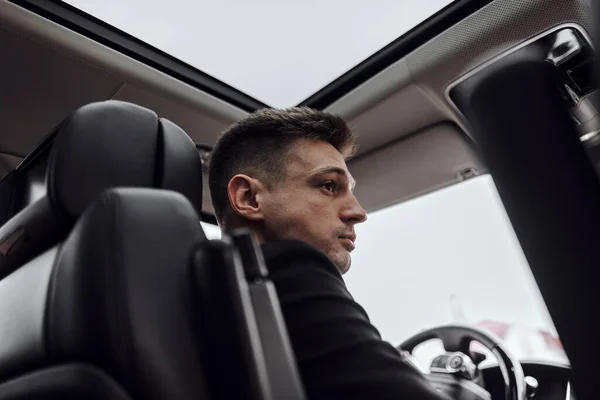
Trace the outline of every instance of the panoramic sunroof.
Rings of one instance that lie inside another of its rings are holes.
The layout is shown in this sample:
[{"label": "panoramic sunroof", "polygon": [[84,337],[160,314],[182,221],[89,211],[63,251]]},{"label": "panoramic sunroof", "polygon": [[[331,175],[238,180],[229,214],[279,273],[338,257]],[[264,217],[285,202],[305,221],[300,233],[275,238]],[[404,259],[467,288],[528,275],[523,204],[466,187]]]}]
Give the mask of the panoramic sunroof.
[{"label": "panoramic sunroof", "polygon": [[353,0],[267,0],[255,1],[233,0],[218,1],[188,0],[66,0],[65,2],[181,60],[272,107],[284,107],[296,105],[328,84],[371,55],[449,4],[453,0],[373,0],[369,2]]}]

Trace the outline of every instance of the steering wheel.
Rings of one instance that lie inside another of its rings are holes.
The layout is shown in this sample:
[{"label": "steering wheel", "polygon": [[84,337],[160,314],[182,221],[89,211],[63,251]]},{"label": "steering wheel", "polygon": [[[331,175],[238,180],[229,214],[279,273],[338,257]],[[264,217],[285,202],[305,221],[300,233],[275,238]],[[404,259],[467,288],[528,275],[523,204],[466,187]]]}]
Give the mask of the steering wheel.
[{"label": "steering wheel", "polygon": [[[488,331],[463,324],[448,324],[421,331],[403,342],[397,348],[412,354],[413,350],[420,344],[431,339],[440,339],[447,353],[438,361],[443,361],[445,368],[437,369],[447,374],[455,373],[461,370],[465,371],[466,367],[477,368],[471,361],[470,344],[472,340],[480,343],[492,352],[498,361],[499,367],[503,377],[505,389],[505,400],[525,400],[526,390],[524,373],[521,364],[507,350],[505,345],[499,337]],[[432,365],[432,372],[435,370]]]}]

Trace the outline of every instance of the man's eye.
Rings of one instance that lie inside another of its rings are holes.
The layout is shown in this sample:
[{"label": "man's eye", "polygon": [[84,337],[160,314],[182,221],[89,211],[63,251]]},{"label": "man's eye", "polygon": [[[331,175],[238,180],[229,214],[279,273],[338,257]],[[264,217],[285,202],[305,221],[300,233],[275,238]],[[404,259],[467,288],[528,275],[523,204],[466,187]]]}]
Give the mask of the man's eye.
[{"label": "man's eye", "polygon": [[336,184],[333,182],[327,182],[322,185],[328,192],[335,193],[336,191]]}]

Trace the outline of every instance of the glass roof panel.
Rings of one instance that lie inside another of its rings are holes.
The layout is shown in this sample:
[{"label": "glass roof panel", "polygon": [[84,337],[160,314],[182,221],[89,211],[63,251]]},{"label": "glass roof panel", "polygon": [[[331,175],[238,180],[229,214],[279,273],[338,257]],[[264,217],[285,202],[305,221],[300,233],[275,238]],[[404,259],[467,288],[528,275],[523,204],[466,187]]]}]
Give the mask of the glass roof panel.
[{"label": "glass roof panel", "polygon": [[253,1],[237,0],[208,1],[203,0],[66,0],[69,4],[179,59],[270,106],[285,107],[298,104],[385,46],[452,2],[452,0],[338,0],[257,0]]}]

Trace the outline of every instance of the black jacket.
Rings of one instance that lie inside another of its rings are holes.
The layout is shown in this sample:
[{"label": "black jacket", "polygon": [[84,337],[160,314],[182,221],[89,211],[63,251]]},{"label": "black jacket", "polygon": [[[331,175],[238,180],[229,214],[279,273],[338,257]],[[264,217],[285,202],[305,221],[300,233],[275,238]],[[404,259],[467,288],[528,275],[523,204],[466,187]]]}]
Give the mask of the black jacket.
[{"label": "black jacket", "polygon": [[262,246],[264,257],[277,291],[290,338],[305,388],[309,400],[330,399],[365,399],[374,400],[387,399],[394,400],[407,399],[438,400],[446,398],[434,388],[419,371],[409,364],[400,352],[390,344],[382,340],[380,334],[370,322],[365,311],[351,296],[338,269],[323,253],[304,243],[287,241],[267,244]]}]

